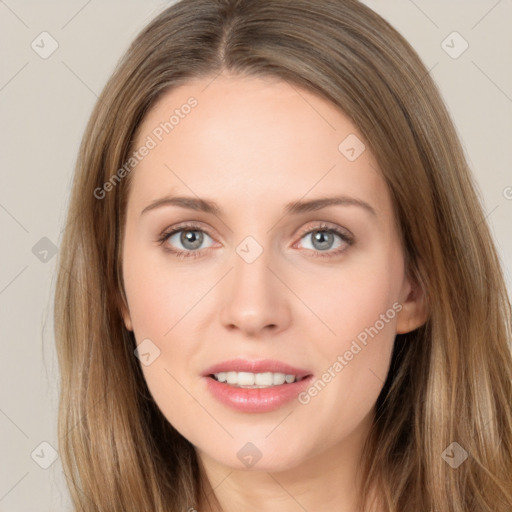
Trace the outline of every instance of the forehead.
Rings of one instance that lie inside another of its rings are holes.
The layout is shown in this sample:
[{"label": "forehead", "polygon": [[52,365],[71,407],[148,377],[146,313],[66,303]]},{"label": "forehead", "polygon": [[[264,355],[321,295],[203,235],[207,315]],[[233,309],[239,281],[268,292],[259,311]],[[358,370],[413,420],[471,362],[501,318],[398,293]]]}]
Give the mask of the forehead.
[{"label": "forehead", "polygon": [[261,206],[261,201],[268,205],[275,199],[282,203],[285,196],[291,201],[307,195],[324,195],[335,190],[346,195],[363,196],[369,202],[373,200],[377,209],[387,207],[383,203],[383,181],[377,170],[378,166],[357,128],[341,110],[315,94],[275,78],[245,77],[221,75],[193,80],[166,93],[146,116],[138,130],[135,148],[152,147],[136,166],[131,175],[134,200],[147,202],[173,191],[205,197],[216,197],[221,203],[236,199],[246,208]]}]

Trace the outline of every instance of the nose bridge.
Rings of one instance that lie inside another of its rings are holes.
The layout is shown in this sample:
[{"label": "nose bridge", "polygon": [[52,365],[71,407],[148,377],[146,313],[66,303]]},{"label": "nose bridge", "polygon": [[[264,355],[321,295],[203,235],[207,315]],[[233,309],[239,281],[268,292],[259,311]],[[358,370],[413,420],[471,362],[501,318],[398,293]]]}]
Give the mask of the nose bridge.
[{"label": "nose bridge", "polygon": [[271,264],[271,255],[267,242],[264,247],[252,236],[248,236],[235,248],[236,256],[234,259],[234,283],[237,293],[242,292],[242,296],[246,294],[245,292],[251,290],[254,297],[256,294],[263,295],[268,294],[268,288],[273,286],[269,278],[270,272],[268,268]]},{"label": "nose bridge", "polygon": [[272,255],[267,243],[261,243],[253,236],[248,236],[236,246],[232,261],[234,266],[225,299],[223,303],[222,320],[224,325],[233,328],[234,325],[247,333],[254,334],[266,327],[270,327],[275,330],[285,327],[289,320],[289,311],[286,303],[287,299],[282,289],[282,285],[268,267],[272,268]]}]

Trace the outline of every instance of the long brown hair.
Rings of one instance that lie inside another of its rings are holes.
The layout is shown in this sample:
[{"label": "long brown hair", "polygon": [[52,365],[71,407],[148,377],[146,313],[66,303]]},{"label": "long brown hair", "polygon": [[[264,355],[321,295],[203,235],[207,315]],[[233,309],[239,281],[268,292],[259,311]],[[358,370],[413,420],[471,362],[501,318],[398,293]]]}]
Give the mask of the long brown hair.
[{"label": "long brown hair", "polygon": [[[511,307],[497,255],[461,144],[435,84],[416,52],[390,24],[357,0],[183,0],[160,13],[134,40],[100,95],[85,132],[77,161],[66,226],[60,248],[55,301],[55,331],[61,376],[59,419],[59,449],[75,509],[84,512],[179,512],[197,506],[202,492],[194,447],[168,423],[152,399],[134,353],[135,339],[122,322],[121,305],[125,302],[120,259],[130,174],[119,180],[119,170],[129,160],[137,130],[146,113],[162,95],[193,77],[214,77],[223,70],[246,76],[273,76],[325,98],[344,112],[363,134],[389,187],[402,239],[408,272],[424,290],[430,313],[426,324],[410,333],[397,335],[389,375],[376,405],[374,425],[364,449],[362,505],[369,509],[366,497],[373,485],[378,485],[383,511],[508,512],[512,509],[512,405]],[[455,469],[447,462],[454,453],[467,453],[467,459]],[[113,179],[118,181],[105,192],[104,184]]]}]

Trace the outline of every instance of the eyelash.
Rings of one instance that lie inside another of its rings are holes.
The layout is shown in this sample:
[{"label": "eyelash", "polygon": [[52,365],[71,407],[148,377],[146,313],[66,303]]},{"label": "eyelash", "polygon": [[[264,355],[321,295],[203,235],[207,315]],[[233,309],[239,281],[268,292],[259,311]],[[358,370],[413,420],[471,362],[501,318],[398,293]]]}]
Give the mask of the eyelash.
[{"label": "eyelash", "polygon": [[[157,239],[158,244],[162,245],[173,235],[182,231],[200,231],[213,238],[210,234],[199,225],[192,223],[186,223],[181,225],[168,229],[161,233]],[[332,233],[338,236],[349,246],[353,245],[354,239],[352,236],[337,229],[323,223],[313,228],[302,232],[299,238],[300,240],[306,235],[316,232]],[[200,257],[205,250],[206,252],[209,248],[203,250],[189,251],[183,251],[164,247],[164,250],[174,255],[180,259],[195,258]],[[332,258],[342,253],[346,248],[337,249],[333,252],[321,251],[313,251],[312,256],[322,258]]]}]

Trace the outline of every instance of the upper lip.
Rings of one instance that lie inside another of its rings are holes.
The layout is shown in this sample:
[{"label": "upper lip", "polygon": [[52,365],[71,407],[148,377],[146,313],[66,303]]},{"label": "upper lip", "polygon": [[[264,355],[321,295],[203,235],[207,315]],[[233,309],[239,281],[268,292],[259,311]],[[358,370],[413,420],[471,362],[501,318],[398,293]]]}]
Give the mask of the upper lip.
[{"label": "upper lip", "polygon": [[240,358],[237,358],[218,363],[205,370],[202,375],[207,376],[222,372],[236,371],[237,372],[263,373],[267,372],[278,373],[283,373],[287,375],[293,375],[299,378],[303,378],[310,375],[312,373],[307,370],[294,367],[288,364],[275,360],[253,360],[253,361]]}]

